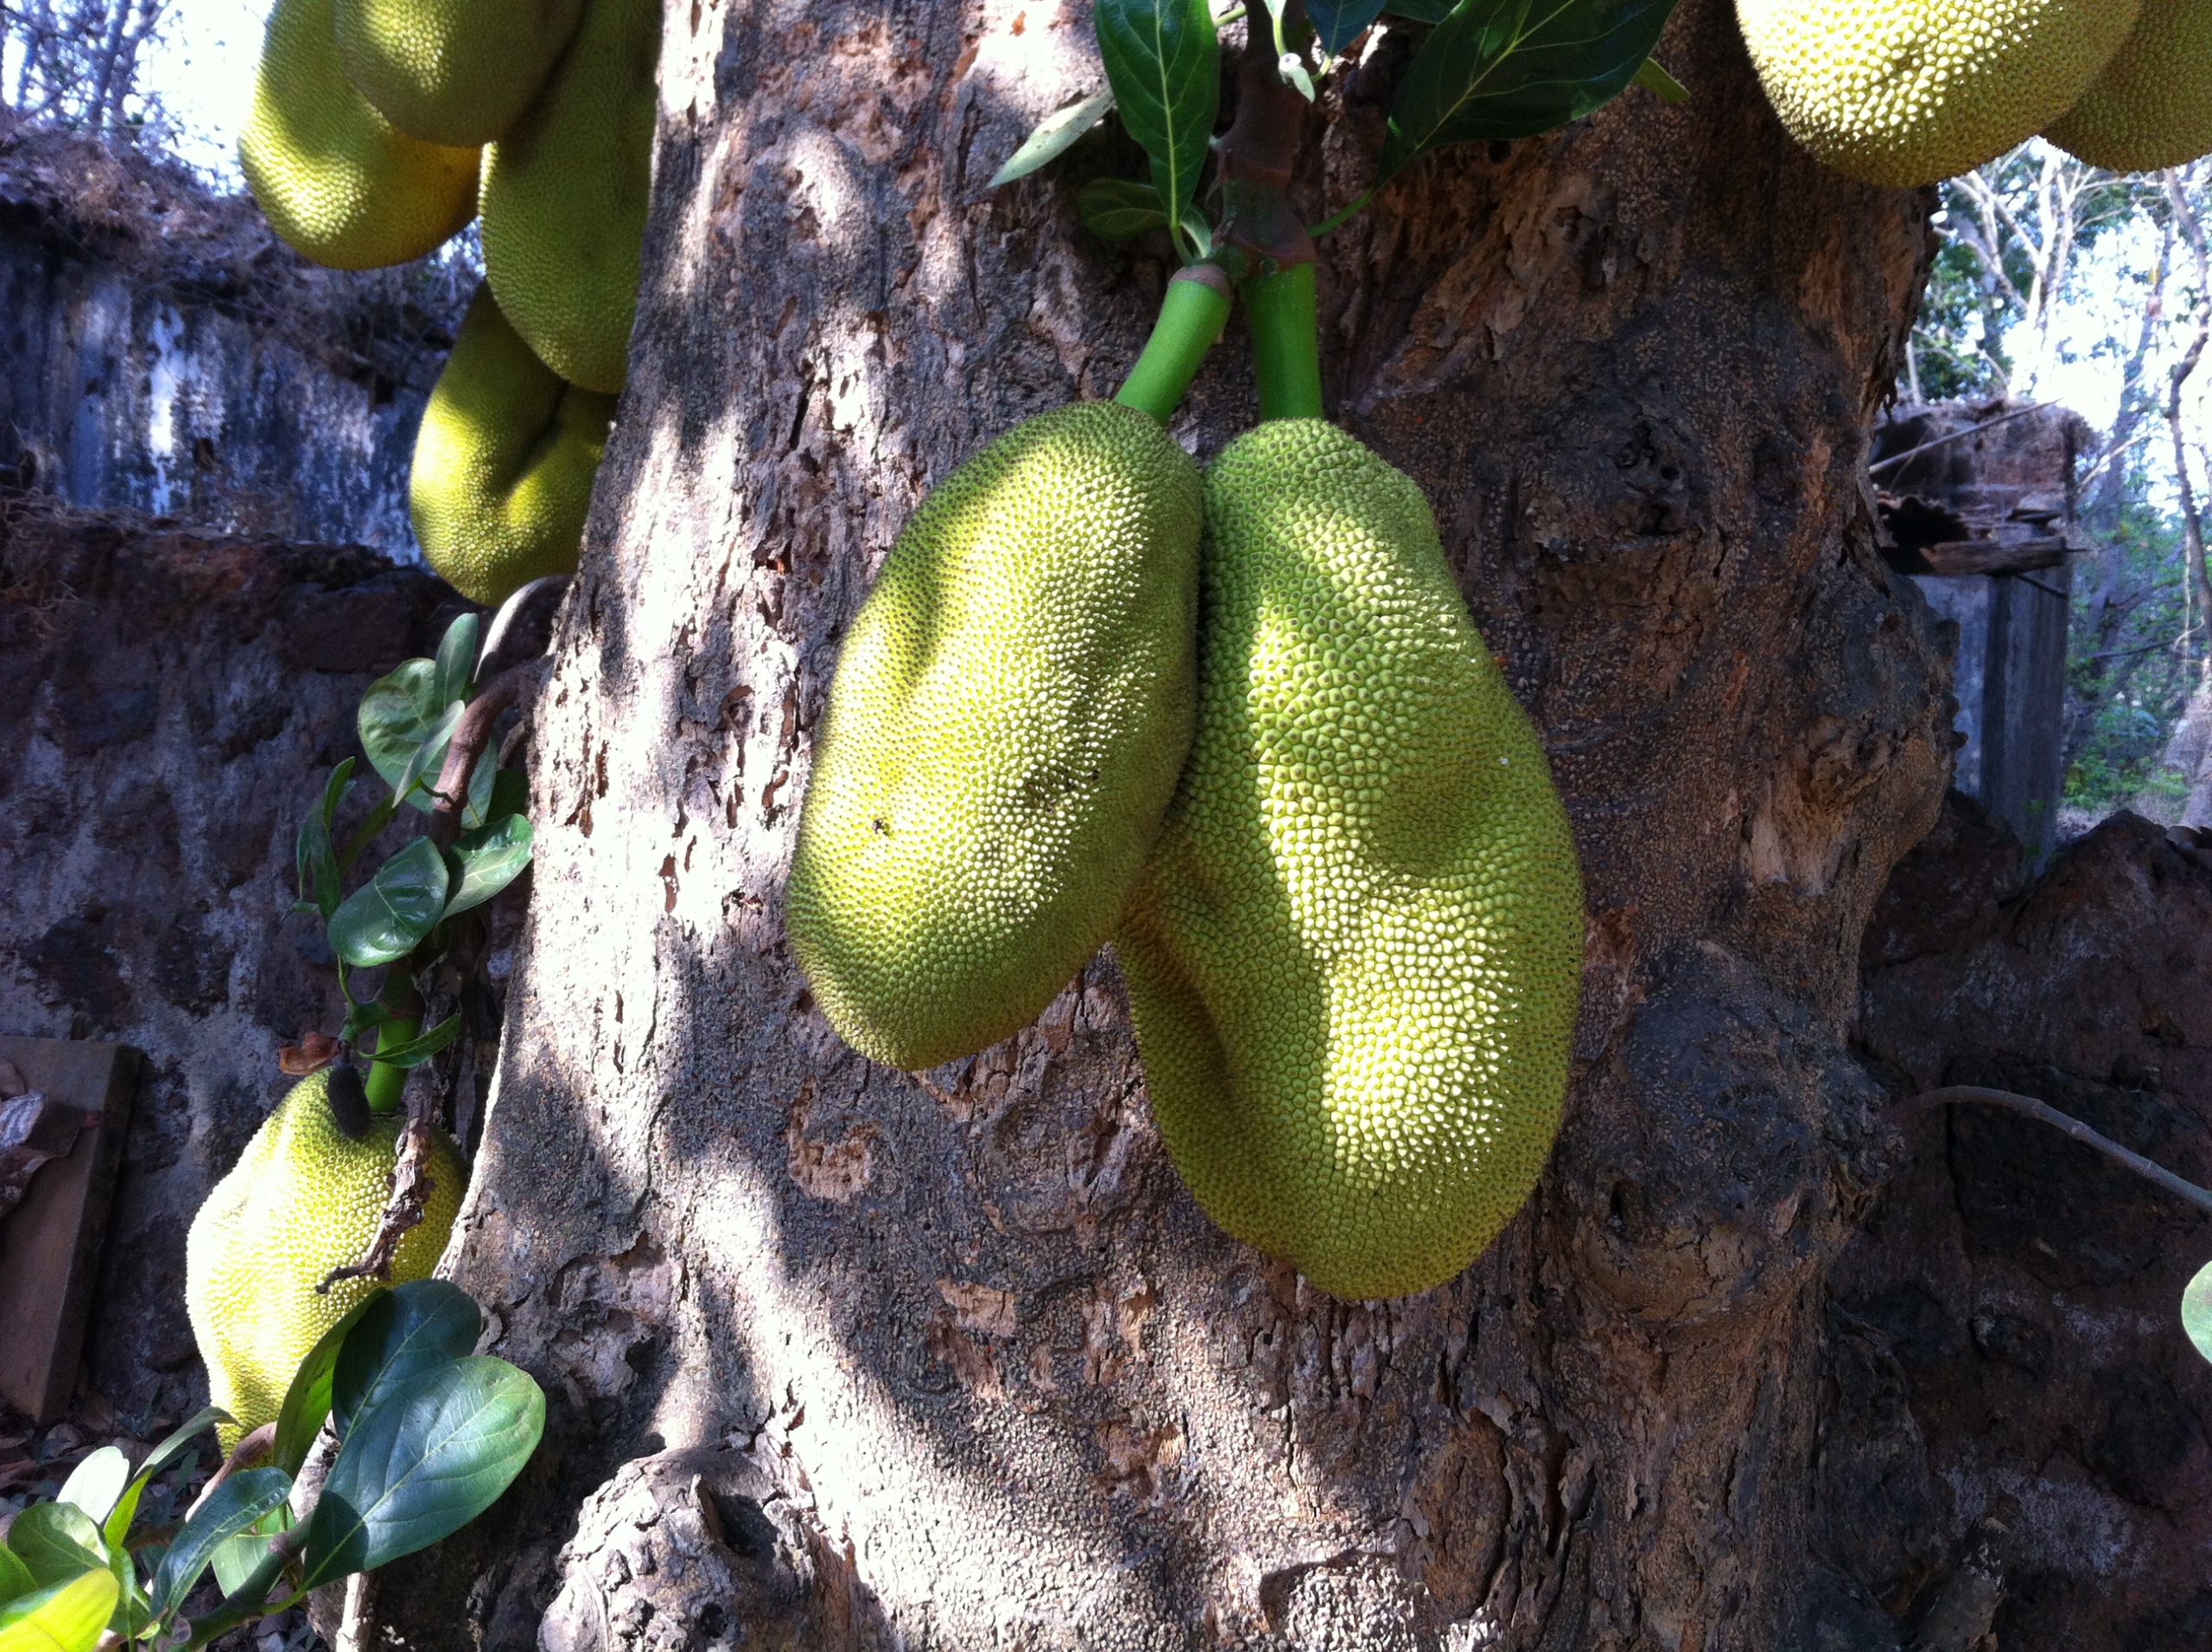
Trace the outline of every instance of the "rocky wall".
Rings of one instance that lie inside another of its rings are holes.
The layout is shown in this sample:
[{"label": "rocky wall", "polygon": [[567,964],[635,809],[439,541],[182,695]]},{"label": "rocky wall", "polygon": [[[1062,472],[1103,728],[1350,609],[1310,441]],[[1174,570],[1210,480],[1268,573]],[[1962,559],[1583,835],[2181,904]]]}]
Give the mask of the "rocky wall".
[{"label": "rocky wall", "polygon": [[408,561],[418,558],[407,518],[405,484],[416,429],[473,277],[451,259],[369,273],[319,270],[276,242],[249,199],[212,195],[185,175],[86,141],[23,130],[0,133],[0,480],[85,507],[173,514],[212,529],[302,541],[364,543]]},{"label": "rocky wall", "polygon": [[[1915,1550],[1904,1534],[1983,1522],[2004,1585],[1992,1627],[2004,1652],[2175,1652],[2212,1645],[2212,1591],[2202,1560],[2212,1540],[2212,1371],[2182,1332],[2177,1304],[2192,1273],[2212,1258],[2212,1222],[2044,1123],[1981,1104],[1907,1117],[1898,1163],[1834,1281],[1821,1496],[1843,1571],[1893,1611],[1939,1590],[1944,1557]],[[1942,1084],[1980,1085],[2035,1096],[2201,1185],[2212,1172],[2212,837],[2120,813],[2062,848],[2043,877],[2025,880],[2021,845],[1975,804],[1955,792],[1935,832],[1897,869],[1864,944],[1862,1046],[1900,1100]],[[1834,1652],[1879,1643],[1839,1638]]]},{"label": "rocky wall", "polygon": [[144,1052],[146,1077],[131,1119],[86,1353],[86,1379],[134,1434],[190,1411],[205,1391],[181,1305],[183,1242],[191,1216],[283,1088],[276,1049],[312,1027],[335,1032],[342,1010],[328,956],[309,920],[291,915],[293,835],[328,767],[357,751],[353,712],[365,686],[406,656],[429,652],[458,599],[429,575],[365,549],[231,537],[0,499],[0,1031],[122,1041]]}]

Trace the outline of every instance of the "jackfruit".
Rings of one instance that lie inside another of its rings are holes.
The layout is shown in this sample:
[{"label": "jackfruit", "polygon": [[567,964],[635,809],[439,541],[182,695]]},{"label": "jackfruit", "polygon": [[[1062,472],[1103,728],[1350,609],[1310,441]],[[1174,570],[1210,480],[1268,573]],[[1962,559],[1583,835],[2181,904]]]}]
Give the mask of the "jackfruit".
[{"label": "jackfruit", "polygon": [[257,201],[276,232],[306,257],[333,268],[363,269],[404,262],[429,252],[461,228],[474,213],[479,156],[475,149],[444,147],[400,133],[352,86],[340,63],[333,32],[332,0],[277,0],[269,15],[251,114],[238,146],[242,169]]},{"label": "jackfruit", "polygon": [[2113,60],[2070,111],[2045,131],[2051,141],[2090,164],[2118,171],[2145,171],[2181,165],[2212,151],[2212,0],[2144,0],[2136,23]]},{"label": "jackfruit", "polygon": [[1101,402],[1074,404],[1028,419],[971,459],[933,492],[895,543],[845,642],[808,786],[787,892],[789,936],[821,1007],[847,1041],[878,1062],[913,1071],[975,1053],[1031,1021],[1108,937],[1172,794],[1192,734],[1201,486],[1194,463],[1152,418],[1129,407]]},{"label": "jackfruit", "polygon": [[340,60],[352,83],[399,130],[442,144],[475,147],[497,138],[519,118],[575,31],[583,0],[335,0],[334,33]]},{"label": "jackfruit", "polygon": [[1970,169],[2028,139],[2074,105],[2121,46],[2140,0],[1736,0],[1739,24],[1766,93],[1789,133],[1827,165],[1866,181],[1901,187],[1933,183]]},{"label": "jackfruit", "polygon": [[[232,1449],[239,1436],[276,1419],[298,1365],[321,1336],[376,1286],[371,1280],[347,1280],[319,1296],[315,1289],[334,1268],[358,1261],[379,1224],[397,1154],[398,1115],[373,1115],[366,1136],[353,1141],[340,1132],[327,1103],[328,1070],[294,1084],[202,1205],[187,1236],[186,1294],[189,1320],[209,1376],[212,1400],[237,1420],[218,1429],[224,1451]],[[468,1175],[452,1141],[440,1132],[435,1141],[423,1221],[401,1238],[390,1274],[394,1284],[429,1276],[446,1244]]]},{"label": "jackfruit", "polygon": [[1172,1159],[1209,1217],[1236,1238],[1294,1262],[1318,1288],[1349,1299],[1406,1295],[1452,1279],[1515,1214],[1541,1172],[1560,1117],[1578,1002],[1583,924],[1578,858],[1541,742],[1466,613],[1421,489],[1354,438],[1316,418],[1268,422],[1230,443],[1206,473],[1198,729],[1187,770],[1116,940],[1153,1106]]},{"label": "jackfruit", "polygon": [[656,81],[660,16],[659,0],[588,0],[579,31],[537,99],[515,126],[485,149],[482,181],[482,237],[486,275],[516,329],[554,372],[586,389],[613,394],[623,386],[638,285],[657,105]]},{"label": "jackfruit", "polygon": [[413,527],[429,566],[472,601],[493,607],[533,578],[574,571],[595,475],[617,399],[571,386],[548,369],[508,324],[487,285],[480,285],[423,415],[410,471],[410,501]]}]

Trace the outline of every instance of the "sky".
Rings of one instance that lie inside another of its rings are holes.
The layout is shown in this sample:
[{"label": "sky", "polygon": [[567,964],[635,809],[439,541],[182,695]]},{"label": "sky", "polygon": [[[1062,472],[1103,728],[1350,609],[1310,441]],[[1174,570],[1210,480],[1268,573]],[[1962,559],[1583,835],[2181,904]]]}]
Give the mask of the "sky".
[{"label": "sky", "polygon": [[143,73],[148,90],[159,95],[181,128],[178,146],[181,159],[229,183],[236,183],[235,144],[250,103],[267,0],[169,0],[169,20],[162,39],[151,48]]}]

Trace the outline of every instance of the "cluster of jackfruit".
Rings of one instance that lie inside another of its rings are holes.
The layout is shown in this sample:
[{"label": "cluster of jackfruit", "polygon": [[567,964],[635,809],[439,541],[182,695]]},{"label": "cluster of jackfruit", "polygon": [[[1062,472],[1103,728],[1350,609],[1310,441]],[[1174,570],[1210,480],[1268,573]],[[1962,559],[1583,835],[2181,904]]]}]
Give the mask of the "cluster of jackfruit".
[{"label": "cluster of jackfruit", "polygon": [[349,270],[403,262],[430,251],[480,213],[486,279],[435,391],[410,480],[412,515],[427,560],[467,597],[493,604],[533,577],[574,569],[595,467],[625,377],[649,187],[659,17],[658,0],[275,0],[240,159],[252,193],[277,232],[310,259]]},{"label": "cluster of jackfruit", "polygon": [[[236,1420],[219,1431],[226,1452],[240,1436],[276,1419],[294,1373],[315,1344],[376,1285],[366,1279],[350,1279],[318,1291],[333,1270],[358,1262],[379,1226],[397,1156],[398,1115],[369,1115],[362,1134],[349,1135],[333,1110],[328,1070],[296,1083],[264,1123],[196,1215],[188,1237],[186,1300],[194,1337],[209,1375],[212,1401]],[[428,1277],[448,1242],[468,1175],[454,1144],[442,1133],[435,1137],[423,1220],[402,1237],[391,1267],[391,1283]]]},{"label": "cluster of jackfruit", "polygon": [[970,1055],[1027,1023],[1109,937],[1124,969],[1151,1097],[1168,1150],[1204,1209],[1230,1234],[1294,1262],[1317,1287],[1353,1299],[1414,1293],[1458,1274],[1520,1207],[1541,1170],[1559,1118],[1578,997],[1583,927],[1578,862],[1541,744],[1465,612],[1419,487],[1351,437],[1317,419],[1270,421],[1230,446],[1204,475],[1154,419],[1116,403],[1082,403],[1031,419],[970,461],[935,492],[896,542],[846,641],[803,809],[786,900],[791,944],[830,1023],[862,1053],[909,1070]]},{"label": "cluster of jackfruit", "polygon": [[1738,21],[1765,91],[1789,131],[1824,162],[1865,181],[1906,187],[1939,181],[1983,163],[2039,133],[2089,163],[2117,170],[2155,169],[2212,153],[2212,0],[1736,0]]}]

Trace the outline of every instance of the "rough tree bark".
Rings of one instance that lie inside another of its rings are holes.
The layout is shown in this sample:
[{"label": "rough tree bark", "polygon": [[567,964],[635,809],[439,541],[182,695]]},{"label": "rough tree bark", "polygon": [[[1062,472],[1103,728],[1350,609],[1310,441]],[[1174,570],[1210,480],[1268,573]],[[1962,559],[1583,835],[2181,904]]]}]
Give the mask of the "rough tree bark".
[{"label": "rough tree bark", "polygon": [[[1032,120],[1096,82],[1086,11],[1018,0],[695,3],[669,10],[648,267],[630,384],[534,739],[534,906],[473,1200],[450,1268],[499,1317],[496,1350],[539,1373],[554,1397],[550,1445],[491,1522],[376,1593],[383,1634],[421,1645],[885,1647],[1758,1648],[1796,1645],[1837,1613],[1815,1480],[1823,1280],[1881,1167],[1880,1092],[1845,1050],[1860,931],[1889,867],[1933,818],[1948,764],[1949,715],[1935,626],[1872,552],[1859,479],[1864,427],[1890,381],[1924,261],[1923,198],[1853,187],[1796,153],[1764,109],[1723,0],[1685,0],[1662,54],[1695,96],[1677,108],[1637,92],[1561,136],[1421,165],[1323,252],[1324,343],[1337,413],[1427,488],[1478,620],[1542,728],[1586,855],[1591,940],[1575,1083],[1554,1166],[1522,1218],[1454,1286],[1382,1306],[1332,1301],[1208,1226],[1160,1152],[1109,956],[1011,1043],[923,1077],[876,1069],[841,1045],[810,1006],[782,935],[783,868],[839,639],[895,530],[931,482],[1020,416],[1113,389],[1135,354],[1168,268],[1077,232],[1071,175],[982,192]],[[1204,458],[1253,416],[1236,330],[1177,431]],[[1363,84],[1312,181],[1346,199],[1380,142],[1379,94]]]}]

